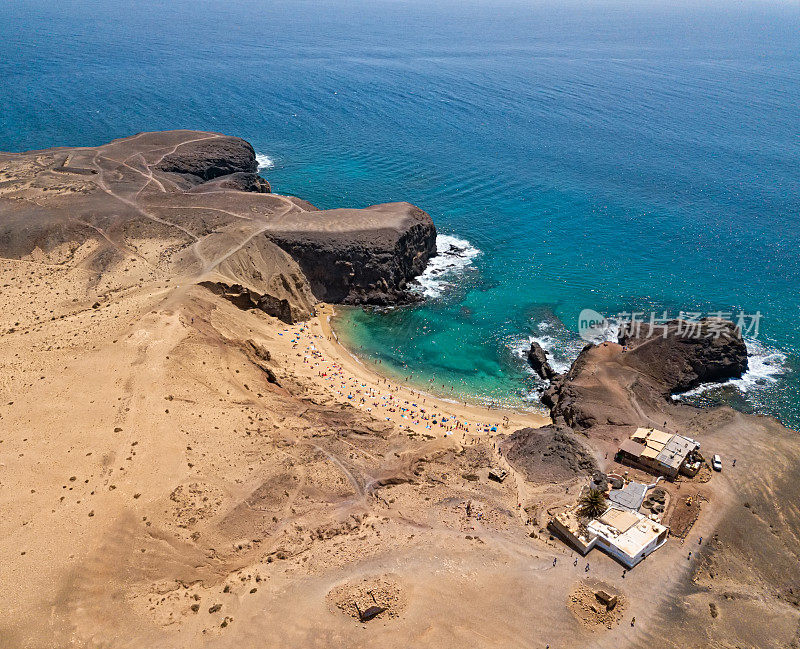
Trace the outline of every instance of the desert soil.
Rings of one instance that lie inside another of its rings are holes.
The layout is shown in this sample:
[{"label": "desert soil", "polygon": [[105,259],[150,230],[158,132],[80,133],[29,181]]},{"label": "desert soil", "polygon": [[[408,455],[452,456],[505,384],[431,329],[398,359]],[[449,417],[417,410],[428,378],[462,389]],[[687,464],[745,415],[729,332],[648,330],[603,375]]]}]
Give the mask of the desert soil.
[{"label": "desert soil", "polygon": [[[122,140],[86,157],[87,169],[38,172],[55,164],[47,152],[7,164],[0,183],[5,231],[19,237],[0,261],[0,641],[2,649],[244,647],[534,647],[571,648],[798,647],[800,623],[800,440],[775,421],[722,409],[705,413],[686,411],[670,425],[690,433],[710,453],[739,460],[707,480],[665,484],[672,507],[689,495],[703,498],[697,521],[623,577],[622,566],[597,550],[582,558],[545,530],[551,513],[574,500],[591,466],[621,472],[612,455],[625,431],[597,431],[580,441],[581,459],[573,462],[572,445],[527,431],[519,455],[504,456],[514,432],[550,423],[538,415],[453,404],[382,378],[339,346],[330,330],[331,307],[304,301],[305,291],[285,293],[300,307],[317,309],[307,322],[289,325],[256,309],[242,310],[198,281],[247,267],[261,254],[282,258],[269,246],[238,257],[274,220],[300,214],[297,198],[236,193],[183,194],[175,206],[167,176],[156,176],[144,157],[127,155]],[[588,624],[570,608],[572,594],[597,582],[624,601],[615,624]],[[351,599],[365,604],[371,590],[388,611],[362,624],[346,606]],[[297,267],[285,259],[274,277],[288,282]],[[27,249],[33,226],[51,245]],[[487,477],[497,465],[510,473],[502,484]],[[72,206],[80,205],[91,222],[76,221]],[[150,156],[162,161],[180,144]]]}]

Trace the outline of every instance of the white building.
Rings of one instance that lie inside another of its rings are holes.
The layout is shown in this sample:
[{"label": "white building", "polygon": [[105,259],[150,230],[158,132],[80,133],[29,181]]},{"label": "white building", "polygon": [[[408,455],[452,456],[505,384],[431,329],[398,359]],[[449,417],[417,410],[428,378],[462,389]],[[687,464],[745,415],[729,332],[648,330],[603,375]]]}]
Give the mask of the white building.
[{"label": "white building", "polygon": [[629,568],[635,566],[646,556],[663,545],[667,541],[668,528],[650,519],[639,513],[618,507],[612,506],[597,519],[592,520],[587,526],[588,533],[595,536],[595,544]]},{"label": "white building", "polygon": [[637,512],[612,505],[599,518],[590,520],[584,527],[574,510],[568,510],[557,515],[550,521],[550,527],[584,555],[596,546],[600,548],[627,567],[631,568],[640,562],[643,558],[663,545],[667,541],[668,528]]}]

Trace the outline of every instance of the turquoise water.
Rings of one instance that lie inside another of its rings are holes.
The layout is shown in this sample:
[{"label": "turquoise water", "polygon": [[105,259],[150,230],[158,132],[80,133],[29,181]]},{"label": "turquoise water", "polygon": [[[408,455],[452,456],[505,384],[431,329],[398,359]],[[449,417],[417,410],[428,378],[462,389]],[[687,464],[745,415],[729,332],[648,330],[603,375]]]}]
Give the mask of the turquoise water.
[{"label": "turquoise water", "polygon": [[531,337],[543,340],[563,366],[580,350],[576,316],[585,307],[609,314],[635,310],[762,313],[758,337],[750,337],[754,371],[740,382],[692,398],[774,413],[793,426],[800,426],[800,337],[796,324],[800,311],[800,12],[797,4],[711,3],[704,6],[611,2],[549,5],[536,2],[185,2],[24,1],[0,5],[0,150],[19,150],[65,144],[96,144],[137,131],[187,127],[242,135],[273,162],[264,172],[276,191],[300,195],[325,208],[409,199],[432,214],[440,231],[466,242],[480,253],[426,289],[432,295],[424,305],[380,314],[349,310],[336,325],[350,346],[387,369],[445,393],[534,405],[537,386],[518,353]]}]

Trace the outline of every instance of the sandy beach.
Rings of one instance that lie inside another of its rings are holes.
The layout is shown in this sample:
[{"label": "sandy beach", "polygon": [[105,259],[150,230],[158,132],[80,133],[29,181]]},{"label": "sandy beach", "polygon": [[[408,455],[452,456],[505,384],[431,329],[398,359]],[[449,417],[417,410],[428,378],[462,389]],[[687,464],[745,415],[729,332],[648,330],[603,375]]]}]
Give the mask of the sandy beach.
[{"label": "sandy beach", "polygon": [[382,376],[372,367],[365,364],[341,344],[331,326],[331,320],[335,315],[335,305],[319,304],[317,308],[316,317],[307,323],[287,327],[281,334],[288,339],[303,361],[297,372],[314,379],[315,374],[332,398],[351,405],[376,417],[383,418],[410,432],[437,437],[453,435],[460,440],[468,442],[479,437],[490,437],[523,427],[539,427],[549,423],[549,417],[539,413],[497,408],[487,408],[442,398]]}]

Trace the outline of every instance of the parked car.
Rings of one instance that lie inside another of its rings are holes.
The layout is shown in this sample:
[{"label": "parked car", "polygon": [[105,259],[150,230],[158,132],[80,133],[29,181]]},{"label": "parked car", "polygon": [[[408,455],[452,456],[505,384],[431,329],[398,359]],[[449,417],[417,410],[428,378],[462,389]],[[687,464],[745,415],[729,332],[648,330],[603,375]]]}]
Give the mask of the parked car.
[{"label": "parked car", "polygon": [[722,469],[722,463],[720,455],[716,454],[714,454],[712,460],[712,468],[716,471],[721,471]]}]

